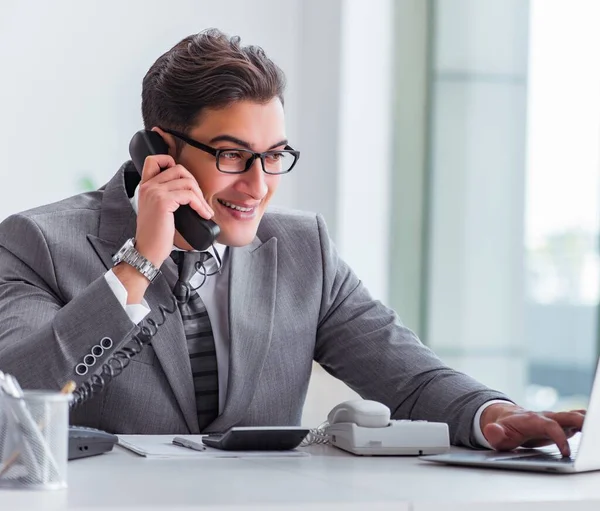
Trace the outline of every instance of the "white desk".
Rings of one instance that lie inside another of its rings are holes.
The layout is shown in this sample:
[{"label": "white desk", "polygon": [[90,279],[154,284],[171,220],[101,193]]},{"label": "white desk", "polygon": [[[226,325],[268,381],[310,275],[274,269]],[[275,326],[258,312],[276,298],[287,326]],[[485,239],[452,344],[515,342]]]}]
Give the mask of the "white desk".
[{"label": "white desk", "polygon": [[331,447],[313,446],[308,449],[313,456],[304,458],[191,459],[152,460],[139,457],[117,446],[110,454],[69,462],[69,489],[62,491],[28,492],[0,490],[0,509],[80,510],[181,509],[291,509],[380,510],[387,509],[421,511],[440,510],[474,510],[497,511],[507,509],[514,511],[542,509],[546,511],[600,510],[600,472],[572,475],[538,474],[433,465],[414,458],[386,457],[356,457]]}]

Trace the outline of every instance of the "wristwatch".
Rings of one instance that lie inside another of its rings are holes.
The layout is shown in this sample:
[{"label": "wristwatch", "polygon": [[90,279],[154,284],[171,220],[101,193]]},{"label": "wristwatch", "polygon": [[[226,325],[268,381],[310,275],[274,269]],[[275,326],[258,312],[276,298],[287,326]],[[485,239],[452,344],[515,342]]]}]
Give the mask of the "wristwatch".
[{"label": "wristwatch", "polygon": [[135,247],[135,238],[129,238],[123,245],[116,254],[112,256],[113,266],[115,266],[123,261],[137,270],[143,275],[152,283],[161,273],[159,269],[155,267],[152,263],[137,251]]}]

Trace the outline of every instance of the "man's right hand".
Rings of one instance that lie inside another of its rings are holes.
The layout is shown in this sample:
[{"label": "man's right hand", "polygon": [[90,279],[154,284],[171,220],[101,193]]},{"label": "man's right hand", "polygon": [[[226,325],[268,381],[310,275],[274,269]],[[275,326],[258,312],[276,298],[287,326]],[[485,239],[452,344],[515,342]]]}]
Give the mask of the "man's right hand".
[{"label": "man's right hand", "polygon": [[[204,198],[196,180],[190,172],[181,165],[175,163],[174,159],[168,155],[153,155],[147,157],[144,164],[141,181],[139,185],[136,236],[136,249],[157,267],[161,266],[172,250],[175,233],[174,212],[182,205],[187,204],[205,219],[210,219],[215,214]],[[128,303],[140,303],[149,282],[136,270],[124,262],[114,268],[115,274],[128,290]]]},{"label": "man's right hand", "polygon": [[189,204],[202,218],[209,219],[214,216],[214,212],[205,200],[196,180],[190,172],[181,165],[175,163],[174,159],[168,155],[155,155],[146,157],[140,184],[136,236],[136,249],[157,267],[161,266],[164,261],[171,253],[175,234],[174,213],[180,205]]}]

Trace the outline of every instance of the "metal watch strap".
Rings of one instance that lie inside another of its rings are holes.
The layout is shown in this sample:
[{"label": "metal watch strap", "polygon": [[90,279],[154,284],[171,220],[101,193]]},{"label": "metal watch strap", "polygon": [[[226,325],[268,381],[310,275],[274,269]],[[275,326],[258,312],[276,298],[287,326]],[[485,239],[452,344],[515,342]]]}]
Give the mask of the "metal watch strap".
[{"label": "metal watch strap", "polygon": [[155,280],[161,272],[147,259],[135,249],[135,238],[129,238],[117,253],[113,257],[113,261],[114,265],[124,262],[128,264],[137,270],[151,282]]}]

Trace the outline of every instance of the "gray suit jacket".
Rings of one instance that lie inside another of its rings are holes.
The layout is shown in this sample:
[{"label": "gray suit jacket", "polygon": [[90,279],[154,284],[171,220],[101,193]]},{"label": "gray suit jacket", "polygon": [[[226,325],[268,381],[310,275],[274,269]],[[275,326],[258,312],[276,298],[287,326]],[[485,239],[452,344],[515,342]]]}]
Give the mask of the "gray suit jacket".
[{"label": "gray suit jacket", "polygon": [[[274,210],[264,215],[255,240],[248,246],[230,249],[230,359],[228,392],[223,412],[206,430],[215,432],[236,425],[299,425],[313,359],[364,397],[387,404],[395,417],[448,422],[453,443],[473,446],[472,421],[478,407],[488,400],[506,397],[445,366],[413,333],[401,325],[395,313],[371,297],[352,270],[338,256],[320,215]],[[14,374],[25,388],[59,389],[70,378],[79,384],[91,375],[76,376],[75,367],[104,336],[112,339],[115,345],[99,362],[96,368],[115,350],[127,344],[137,327],[131,322],[105,281],[104,274],[111,265],[111,256],[135,231],[136,217],[127,197],[122,167],[104,188],[12,216],[0,224],[0,370]],[[72,412],[72,422],[119,433],[159,434],[198,433],[192,378],[180,314],[170,314],[152,341],[106,389]],[[169,305],[177,271],[170,260],[163,265],[163,273],[149,288],[145,296],[156,319],[159,304]]]}]

